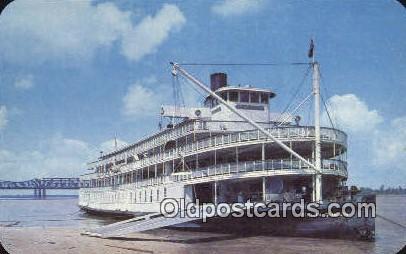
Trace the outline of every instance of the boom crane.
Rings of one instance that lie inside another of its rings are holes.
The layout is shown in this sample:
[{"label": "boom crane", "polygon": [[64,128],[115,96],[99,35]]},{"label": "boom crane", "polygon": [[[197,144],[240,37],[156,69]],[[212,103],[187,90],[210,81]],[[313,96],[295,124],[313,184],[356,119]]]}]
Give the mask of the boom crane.
[{"label": "boom crane", "polygon": [[297,153],[274,136],[244,114],[240,112],[232,106],[228,104],[228,103],[215,93],[209,89],[208,89],[206,85],[194,77],[179,65],[179,64],[171,62],[173,68],[172,75],[176,75],[180,73],[189,80],[203,90],[208,93],[231,111],[246,121],[261,132],[267,136],[276,143],[282,148],[300,160],[305,164],[314,169],[316,169],[315,165],[310,162]]},{"label": "boom crane", "polygon": [[[313,177],[313,201],[318,202],[322,202],[321,195],[321,171],[320,148],[320,126],[318,120],[318,127],[315,127],[316,131],[316,164],[314,165],[281,141],[275,137],[258,124],[229,104],[223,99],[215,93],[208,88],[205,84],[200,81],[188,72],[177,63],[171,62],[173,68],[172,73],[175,77],[179,73],[181,74],[194,84],[204,91],[209,94],[219,102],[229,109],[229,110],[237,115],[264,134],[277,144],[283,149],[298,159],[311,168],[315,171],[315,175]],[[315,89],[318,87],[318,78],[313,78],[313,92],[315,96],[316,101],[320,99],[319,96],[319,89]],[[318,75],[318,63],[313,63],[314,68],[313,75]],[[314,112],[319,112],[319,107],[318,109]]]}]

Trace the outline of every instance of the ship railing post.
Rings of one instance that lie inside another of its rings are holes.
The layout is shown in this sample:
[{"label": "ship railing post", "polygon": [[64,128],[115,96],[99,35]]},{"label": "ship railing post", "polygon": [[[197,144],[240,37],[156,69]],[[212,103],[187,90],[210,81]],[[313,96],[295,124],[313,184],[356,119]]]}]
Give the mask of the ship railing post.
[{"label": "ship railing post", "polygon": [[214,202],[216,206],[217,204],[217,181],[214,181]]},{"label": "ship railing post", "polygon": [[[262,143],[261,148],[261,153],[262,167],[263,172],[265,169],[265,143]],[[258,132],[259,134],[259,129]]]}]

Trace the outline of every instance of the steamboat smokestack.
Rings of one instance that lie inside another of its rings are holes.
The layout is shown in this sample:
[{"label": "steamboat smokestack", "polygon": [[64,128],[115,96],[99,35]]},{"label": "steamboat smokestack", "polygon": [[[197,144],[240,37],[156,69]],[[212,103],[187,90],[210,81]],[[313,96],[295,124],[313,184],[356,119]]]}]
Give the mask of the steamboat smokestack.
[{"label": "steamboat smokestack", "polygon": [[226,87],[227,85],[227,74],[225,73],[214,73],[210,75],[210,79],[211,89],[212,91],[216,91],[218,89],[222,87]]}]

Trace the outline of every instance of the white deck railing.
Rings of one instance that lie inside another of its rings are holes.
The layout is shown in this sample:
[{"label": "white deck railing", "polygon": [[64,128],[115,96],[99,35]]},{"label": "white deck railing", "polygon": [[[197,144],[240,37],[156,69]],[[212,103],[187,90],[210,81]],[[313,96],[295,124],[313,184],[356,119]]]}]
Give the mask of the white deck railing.
[{"label": "white deck railing", "polygon": [[[234,144],[243,144],[249,142],[261,141],[266,142],[272,142],[272,140],[257,130],[242,132],[225,134],[190,143],[170,150],[163,153],[154,155],[135,162],[134,163],[120,166],[119,172],[128,172],[135,169],[150,166],[170,160],[177,159],[182,155],[183,157],[205,150],[216,149],[220,149],[224,146],[228,146]],[[314,139],[314,127],[289,127],[283,128],[271,129],[270,133],[280,140],[285,141],[312,140]],[[347,142],[347,137],[345,133],[340,131],[328,128],[321,128],[321,138],[322,142],[334,142],[345,146]]]},{"label": "white deck railing", "polygon": [[[205,150],[211,150],[220,149],[232,145],[241,145],[253,143],[256,141],[261,142],[273,142],[266,136],[257,130],[225,134],[190,143],[170,150],[163,153],[154,155],[128,164],[114,166],[112,171],[118,173],[124,173],[172,160],[177,159],[181,156],[185,157],[195,153],[203,152]],[[314,127],[303,126],[301,127],[282,127],[270,130],[270,133],[277,138],[286,142],[291,141],[310,140],[314,140]],[[321,128],[321,142],[333,142],[337,144],[346,145],[347,141],[347,137],[345,133],[341,131],[329,128]],[[91,173],[81,176],[82,179],[89,179],[94,178],[107,173]]]},{"label": "white deck railing", "polygon": [[[197,179],[202,179],[215,176],[230,175],[238,176],[238,174],[244,174],[250,172],[271,172],[283,175],[284,174],[304,174],[302,173],[313,174],[314,170],[309,167],[301,161],[297,160],[285,159],[282,160],[251,161],[219,164],[194,170],[187,172],[183,172],[180,174],[173,174],[170,176],[160,176],[130,183],[132,185],[136,188],[158,185],[169,182],[174,182],[187,181]],[[339,175],[347,178],[347,163],[343,161],[326,159],[322,161],[322,174],[328,174]],[[110,187],[117,188],[123,184],[115,184],[105,187]],[[90,185],[83,185],[82,181],[82,187],[90,187]]]},{"label": "white deck railing", "polygon": [[[208,125],[213,121],[194,121],[179,125],[176,129],[168,129],[164,131],[140,140],[137,145],[131,145],[126,148],[120,149],[124,152],[120,152],[116,159],[118,160],[125,159],[126,154],[139,154],[164,144],[170,140],[175,140],[196,131],[210,131]],[[146,159],[154,159],[171,156],[183,151],[190,151],[206,147],[210,144],[220,144],[225,141],[226,142],[238,142],[241,140],[252,140],[256,137],[258,139],[265,139],[268,137],[256,130],[227,134],[226,134],[191,143],[158,155],[154,155]],[[286,139],[302,137],[303,138],[314,138],[314,127],[308,126],[291,127],[280,127],[269,129],[271,134],[280,139]],[[334,129],[322,127],[321,130],[322,139],[336,140],[339,143],[346,144],[347,135],[344,132]],[[109,160],[105,161],[105,163],[114,161],[113,155]],[[118,152],[113,152],[104,156],[109,156]],[[101,162],[94,162],[95,166]],[[261,125],[266,125],[265,123],[261,123]],[[211,130],[215,132],[220,130]],[[219,124],[222,122],[217,122],[215,123]]]},{"label": "white deck railing", "polygon": [[[285,159],[285,160],[250,161],[244,162],[219,164],[214,166],[211,166],[192,171],[188,174],[172,175],[171,180],[176,182],[179,181],[184,181],[212,176],[237,174],[250,172],[265,171],[280,171],[280,173],[286,172],[293,173],[303,173],[304,170],[310,173],[315,172],[309,166],[298,160]],[[345,176],[347,176],[347,163],[339,160],[322,160],[322,171],[325,175],[326,173]]]}]

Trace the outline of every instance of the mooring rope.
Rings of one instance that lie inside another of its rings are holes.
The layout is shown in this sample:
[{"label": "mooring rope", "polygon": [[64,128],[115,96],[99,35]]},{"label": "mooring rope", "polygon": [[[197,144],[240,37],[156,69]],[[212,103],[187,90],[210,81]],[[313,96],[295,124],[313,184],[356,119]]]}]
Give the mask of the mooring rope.
[{"label": "mooring rope", "polygon": [[391,223],[396,225],[404,229],[406,229],[406,226],[397,222],[396,222],[381,215],[377,214],[376,217],[382,218],[384,220]]}]

